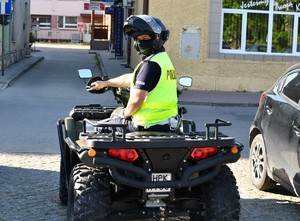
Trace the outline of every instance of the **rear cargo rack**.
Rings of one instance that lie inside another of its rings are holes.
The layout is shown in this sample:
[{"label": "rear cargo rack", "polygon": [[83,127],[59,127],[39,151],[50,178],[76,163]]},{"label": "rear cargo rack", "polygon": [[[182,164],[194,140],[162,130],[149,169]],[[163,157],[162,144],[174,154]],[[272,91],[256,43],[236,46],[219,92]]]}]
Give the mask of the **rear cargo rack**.
[{"label": "rear cargo rack", "polygon": [[214,134],[213,139],[214,139],[218,140],[219,138],[219,127],[222,126],[230,126],[232,125],[231,122],[226,121],[221,119],[217,119],[216,118],[215,123],[209,123],[205,124],[206,130],[206,139],[208,140],[212,139],[211,134],[211,128],[214,128]]},{"label": "rear cargo rack", "polygon": [[[163,132],[147,131],[126,133],[126,124],[117,124],[103,123],[103,121],[99,121],[87,119],[84,119],[84,131],[80,135],[80,139],[85,141],[80,144],[87,148],[111,148],[112,146],[115,148],[123,148],[127,147],[134,148],[161,148],[166,146],[175,148],[178,147],[188,147],[221,146],[233,146],[235,143],[235,138],[226,136],[220,133],[219,132],[219,127],[232,125],[231,123],[220,119],[216,119],[215,123],[205,124],[206,130],[205,132],[191,132],[193,133],[183,135],[170,132]],[[86,132],[86,124],[90,125],[96,129],[91,132]],[[102,130],[104,128],[109,131],[109,133],[97,132]]]}]

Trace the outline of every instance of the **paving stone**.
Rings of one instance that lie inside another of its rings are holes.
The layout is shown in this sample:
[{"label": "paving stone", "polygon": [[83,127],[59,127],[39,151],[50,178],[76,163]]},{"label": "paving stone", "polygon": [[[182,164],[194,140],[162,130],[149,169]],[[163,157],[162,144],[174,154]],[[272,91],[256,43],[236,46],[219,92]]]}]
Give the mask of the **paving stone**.
[{"label": "paving stone", "polygon": [[[62,221],[66,220],[66,216],[67,208],[61,204],[58,195],[59,172],[60,156],[56,154],[36,154],[20,153],[16,154],[0,153],[0,183],[1,187],[0,208],[0,221]],[[237,163],[229,165],[236,177],[241,197],[241,212],[240,221],[292,221],[299,220],[300,214],[300,200],[279,186],[272,192],[267,192],[259,191],[252,186],[248,171],[248,159],[240,159]]]}]

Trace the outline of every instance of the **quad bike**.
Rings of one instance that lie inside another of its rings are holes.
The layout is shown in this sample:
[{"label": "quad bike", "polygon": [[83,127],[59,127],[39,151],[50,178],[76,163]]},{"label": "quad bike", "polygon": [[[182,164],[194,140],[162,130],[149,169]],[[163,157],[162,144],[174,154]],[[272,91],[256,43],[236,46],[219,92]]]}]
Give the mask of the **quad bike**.
[{"label": "quad bike", "polygon": [[[193,221],[230,221],[239,220],[240,206],[240,198],[234,175],[226,164],[236,162],[239,158],[243,147],[241,143],[236,142],[234,137],[224,135],[218,130],[225,125],[230,127],[231,123],[217,118],[213,123],[204,124],[206,129],[202,132],[197,131],[194,121],[184,119],[183,115],[187,110],[183,107],[179,107],[178,126],[174,132],[165,132],[145,131],[129,133],[125,133],[125,124],[105,124],[101,120],[110,117],[118,107],[102,106],[98,104],[77,106],[72,109],[68,117],[58,121],[57,126],[61,155],[59,193],[60,201],[67,206],[67,212],[68,220],[75,220],[104,221],[117,219],[122,220],[138,219],[165,220],[171,217],[189,219]],[[115,98],[126,107],[129,90],[125,88],[104,88],[100,93],[112,90]],[[92,78],[90,69],[81,69],[78,74],[82,78]],[[191,78],[180,78],[179,83],[186,81],[191,85]],[[179,95],[187,85],[181,84],[182,88]]]}]

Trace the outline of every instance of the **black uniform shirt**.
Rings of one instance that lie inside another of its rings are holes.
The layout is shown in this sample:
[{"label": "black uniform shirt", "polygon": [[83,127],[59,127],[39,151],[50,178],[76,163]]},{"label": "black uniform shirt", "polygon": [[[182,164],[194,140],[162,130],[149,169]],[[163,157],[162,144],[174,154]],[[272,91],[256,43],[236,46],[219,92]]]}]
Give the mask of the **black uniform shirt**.
[{"label": "black uniform shirt", "polygon": [[[150,92],[154,89],[158,82],[160,78],[161,74],[161,69],[158,63],[145,59],[142,65],[139,69],[136,78],[135,88],[140,89]],[[162,49],[158,52],[162,52],[166,50],[164,48],[160,48]]]},{"label": "black uniform shirt", "polygon": [[159,80],[161,73],[161,69],[159,65],[155,62],[147,61],[145,61],[142,66],[138,72],[136,79],[136,81],[135,88],[144,90],[150,92],[157,84]]}]

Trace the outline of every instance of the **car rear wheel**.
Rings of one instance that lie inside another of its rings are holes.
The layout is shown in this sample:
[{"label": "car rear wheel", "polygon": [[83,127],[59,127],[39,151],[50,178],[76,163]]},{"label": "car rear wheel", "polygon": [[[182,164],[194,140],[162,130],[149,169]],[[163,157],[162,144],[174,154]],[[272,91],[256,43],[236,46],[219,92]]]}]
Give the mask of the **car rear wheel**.
[{"label": "car rear wheel", "polygon": [[251,144],[250,155],[249,154],[250,169],[251,179],[254,186],[260,190],[268,190],[273,188],[276,186],[276,182],[274,181],[268,176],[267,171],[267,159],[266,150],[262,134],[258,134],[253,140]]}]

